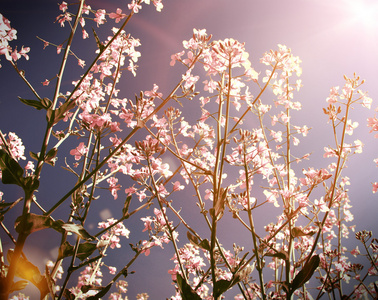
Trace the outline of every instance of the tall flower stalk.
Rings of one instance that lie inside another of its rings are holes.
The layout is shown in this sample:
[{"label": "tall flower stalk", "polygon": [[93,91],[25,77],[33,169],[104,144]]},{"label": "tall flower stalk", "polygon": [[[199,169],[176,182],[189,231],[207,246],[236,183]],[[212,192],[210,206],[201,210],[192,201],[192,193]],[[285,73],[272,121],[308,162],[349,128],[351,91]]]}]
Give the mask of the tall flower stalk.
[{"label": "tall flower stalk", "polygon": [[[59,4],[60,14],[56,20],[62,25],[69,23],[71,29],[66,42],[60,44],[39,38],[45,46],[56,47],[58,55],[63,49],[62,62],[55,78],[44,81],[43,85],[56,83],[51,99],[41,96],[44,91],[32,86],[18,65],[21,57],[28,59],[28,48],[12,49],[9,43],[14,39],[15,31],[1,14],[0,50],[34,95],[36,99],[20,99],[26,106],[44,111],[46,116],[46,128],[39,153],[29,152],[30,159],[24,167],[25,147],[16,133],[0,133],[0,166],[2,183],[16,185],[24,191],[24,197],[13,202],[0,202],[1,229],[15,246],[4,255],[0,250],[0,299],[24,299],[21,292],[30,281],[39,291],[41,299],[99,299],[109,295],[109,299],[121,299],[128,295],[126,278],[132,273],[133,264],[161,248],[169,255],[167,271],[172,277],[172,299],[294,299],[319,299],[327,293],[330,298],[377,297],[377,286],[373,281],[377,273],[377,241],[368,231],[356,232],[356,239],[362,243],[367,260],[368,272],[362,273],[362,265],[351,263],[351,256],[363,255],[357,247],[348,252],[343,241],[355,227],[346,225],[353,220],[348,192],[349,178],[342,175],[350,157],[363,151],[361,140],[348,141],[358,123],[352,121],[353,111],[358,106],[370,108],[372,100],[360,88],[364,82],[355,73],[352,78],[344,77],[344,87],[332,87],[324,112],[328,119],[335,144],[324,148],[324,158],[334,160],[323,168],[301,168],[302,161],[310,158],[310,154],[301,153],[300,143],[310,130],[306,125],[297,125],[295,120],[303,105],[293,99],[301,87],[301,61],[284,44],[263,54],[260,66],[252,66],[244,44],[234,39],[215,40],[203,29],[194,29],[192,37],[183,42],[183,51],[173,54],[170,65],[183,70],[172,90],[165,97],[157,85],[129,98],[118,98],[123,74],[136,76],[141,42],[126,31],[126,27],[145,5],[153,4],[159,12],[163,7],[161,0],[131,0],[126,8],[107,13],[103,8],[93,9],[85,0],[68,5],[65,1]],[[62,79],[67,77],[68,59],[76,59],[80,67],[85,68],[85,61],[75,54],[75,37],[80,30],[83,38],[89,38],[85,23],[93,21],[99,28],[107,18],[121,24],[119,28],[113,28],[108,38],[103,42],[92,27],[97,47],[94,58],[70,91],[62,92]],[[26,240],[38,230],[56,230],[61,235],[57,245],[59,251],[54,261],[48,261],[43,274],[24,251]],[[44,189],[42,172],[45,164],[62,167],[77,180],[63,195],[42,205],[37,190]],[[123,207],[114,218],[99,221],[96,229],[88,225],[97,202],[106,207],[110,206],[108,198],[123,202]],[[246,238],[243,242],[230,245],[222,230],[226,226]],[[122,246],[124,258],[122,266],[111,266],[108,259]],[[14,219],[10,212],[23,202],[22,215]],[[376,117],[367,119],[372,131],[378,131],[378,121]],[[355,282],[353,291],[346,295],[344,283]],[[139,223],[143,227],[142,232],[128,230]],[[15,224],[15,231],[6,228],[11,219]],[[148,299],[147,293],[139,293],[136,299]],[[129,247],[124,251],[124,239],[130,239]],[[263,213],[266,217],[263,225],[258,221]],[[70,12],[71,5],[77,7],[75,14]],[[373,193],[378,189],[378,184],[373,182]],[[69,145],[70,150],[66,154],[63,145]]]}]

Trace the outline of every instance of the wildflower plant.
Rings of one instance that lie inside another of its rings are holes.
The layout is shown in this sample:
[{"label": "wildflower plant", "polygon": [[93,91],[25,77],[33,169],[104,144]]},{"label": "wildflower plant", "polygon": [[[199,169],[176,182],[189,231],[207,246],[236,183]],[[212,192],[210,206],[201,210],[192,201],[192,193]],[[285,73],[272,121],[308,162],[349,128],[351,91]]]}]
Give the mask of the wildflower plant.
[{"label": "wildflower plant", "polygon": [[[158,247],[170,252],[167,271],[173,277],[172,299],[224,299],[227,292],[232,290],[234,299],[317,299],[326,294],[334,298],[347,299],[367,297],[376,298],[378,294],[376,282],[378,243],[370,231],[354,233],[359,244],[352,250],[345,248],[344,241],[354,229],[348,190],[349,180],[343,173],[349,159],[362,152],[363,142],[353,138],[353,131],[359,124],[352,119],[355,111],[371,107],[373,101],[363,89],[364,80],[355,74],[350,77],[344,76],[344,86],[331,88],[323,111],[335,143],[324,147],[324,164],[323,168],[301,167],[303,161],[312,159],[310,153],[301,153],[300,143],[309,133],[310,127],[292,122],[292,116],[300,113],[302,105],[295,97],[301,88],[301,60],[283,45],[264,53],[258,66],[252,66],[244,44],[234,39],[214,40],[205,29],[194,29],[191,37],[183,42],[183,51],[171,55],[170,65],[182,72],[175,86],[167,95],[163,95],[156,84],[130,98],[118,98],[121,75],[137,75],[141,41],[127,32],[127,23],[146,5],[154,5],[159,12],[164,8],[161,0],[133,0],[126,6],[109,13],[103,8],[94,9],[85,0],[75,3],[59,3],[60,14],[56,20],[62,27],[70,26],[70,33],[65,43],[57,44],[41,39],[44,46],[55,47],[62,60],[57,77],[43,81],[42,87],[33,87],[19,67],[21,57],[28,58],[29,47],[11,48],[17,33],[5,16],[0,15],[0,54],[16,71],[33,93],[34,99],[19,98],[26,105],[46,113],[46,127],[40,151],[25,153],[25,147],[15,132],[0,133],[0,163],[2,183],[17,185],[25,194],[18,200],[1,193],[0,214],[4,234],[15,246],[0,258],[0,299],[27,299],[21,292],[29,282],[39,289],[41,299],[122,299],[126,298],[131,267],[136,260],[142,260]],[[60,235],[58,256],[47,264],[45,270],[39,270],[24,251],[25,242],[39,230],[56,230]],[[40,178],[46,164],[64,167],[77,182],[60,198],[55,198],[46,206],[39,202]],[[87,225],[93,204],[104,199],[103,206],[109,205],[108,198],[123,202],[123,210],[115,217],[99,222],[95,230]],[[91,36],[96,40],[95,59],[89,63],[75,55],[74,37],[77,33],[85,40]],[[61,85],[69,56],[73,56],[84,72],[80,78],[74,78],[72,91],[62,91]],[[243,244],[234,243],[231,248],[227,247],[220,228],[222,222],[229,222],[248,237]],[[128,260],[117,266],[108,265],[107,259],[115,249],[130,247]],[[107,39],[101,40],[97,32],[106,21],[115,23]],[[45,98],[37,91],[50,84],[55,86],[53,95]],[[192,207],[190,217],[181,208],[179,198],[185,197]],[[354,256],[365,256],[369,270],[352,260]],[[258,224],[255,216],[270,211],[266,224]],[[144,225],[141,233],[128,229],[135,221]],[[9,231],[2,220],[15,221],[15,233]],[[367,120],[373,132],[378,130],[376,116]],[[16,217],[11,214],[15,206],[22,206],[22,215]],[[139,242],[126,244],[131,235],[138,236]],[[148,299],[148,295],[142,291],[135,299]],[[108,190],[106,196],[99,197],[101,188]],[[345,285],[354,285],[350,293],[345,292]],[[69,144],[70,151],[65,152],[63,145]],[[378,189],[378,184],[373,182],[373,193]],[[89,31],[87,22],[96,25]]]}]

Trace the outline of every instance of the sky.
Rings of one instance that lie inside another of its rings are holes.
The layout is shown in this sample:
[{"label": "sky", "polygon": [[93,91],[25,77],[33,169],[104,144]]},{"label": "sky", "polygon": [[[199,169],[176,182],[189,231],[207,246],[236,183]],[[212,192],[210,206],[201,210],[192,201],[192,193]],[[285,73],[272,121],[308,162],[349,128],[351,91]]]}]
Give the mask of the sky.
[{"label": "sky", "polygon": [[[324,146],[332,143],[332,137],[329,133],[330,127],[322,110],[331,87],[343,84],[343,75],[353,76],[354,71],[367,81],[362,88],[374,101],[371,110],[357,108],[351,119],[360,123],[355,135],[366,144],[362,157],[353,157],[345,174],[351,179],[350,196],[358,230],[367,229],[377,233],[377,195],[371,193],[371,182],[378,181],[378,172],[372,160],[378,157],[377,143],[366,124],[366,118],[374,116],[374,108],[378,106],[378,54],[378,4],[373,0],[265,0],[235,0],[231,1],[217,0],[164,0],[164,10],[158,14],[152,7],[143,7],[139,14],[135,15],[126,30],[141,41],[139,69],[135,78],[128,74],[123,77],[121,95],[131,98],[142,90],[150,90],[155,82],[166,95],[176,84],[179,71],[169,66],[171,54],[182,51],[182,41],[191,38],[193,28],[204,29],[215,39],[233,38],[244,42],[253,66],[258,70],[264,70],[258,61],[264,52],[277,48],[277,44],[283,44],[292,49],[292,53],[302,60],[302,89],[297,96],[303,107],[302,111],[294,117],[297,122],[312,127],[309,136],[300,143],[303,153],[312,152],[314,164],[321,164]],[[11,26],[18,31],[18,38],[11,46],[27,46],[31,48],[29,61],[20,61],[19,65],[31,82],[43,96],[52,97],[52,87],[42,87],[42,81],[54,77],[59,67],[61,58],[51,46],[42,51],[43,46],[36,36],[58,44],[65,40],[69,27],[61,28],[54,20],[59,13],[56,1],[45,0],[25,1],[2,0],[0,12],[11,21]],[[33,96],[4,58],[0,56],[2,67],[0,71],[0,128],[3,133],[16,132],[23,140],[28,151],[38,152],[45,127],[44,113],[25,107],[16,96],[25,98]],[[166,269],[156,263],[166,258],[165,250],[153,249],[155,253],[135,265],[135,269],[142,268],[150,269],[149,275],[136,273],[129,288],[130,299],[133,299],[141,286],[155,296],[150,299],[160,299],[172,296],[173,290]],[[75,180],[66,176],[64,171],[58,168],[46,168],[46,177],[41,180],[51,188],[40,192],[40,197],[48,201],[62,195]],[[54,255],[55,251],[44,234],[29,242],[28,247],[35,250],[33,256],[38,257],[41,245],[45,248],[45,257]],[[94,8],[105,8],[107,12],[114,12],[118,7],[127,12],[126,1],[104,1],[94,0],[87,2]],[[78,56],[94,57],[95,44],[92,38],[83,42],[77,39],[78,46],[74,51]],[[62,90],[68,90],[83,70],[73,62],[69,75],[64,78]],[[109,207],[96,207],[98,216],[113,216],[123,203],[110,202]],[[11,201],[23,195],[17,189],[0,184],[0,190],[4,191],[6,201]],[[114,25],[108,24],[95,30],[103,41],[107,36],[105,29]],[[0,232],[4,248],[11,248],[11,242]],[[225,226],[225,235],[234,236]]]}]

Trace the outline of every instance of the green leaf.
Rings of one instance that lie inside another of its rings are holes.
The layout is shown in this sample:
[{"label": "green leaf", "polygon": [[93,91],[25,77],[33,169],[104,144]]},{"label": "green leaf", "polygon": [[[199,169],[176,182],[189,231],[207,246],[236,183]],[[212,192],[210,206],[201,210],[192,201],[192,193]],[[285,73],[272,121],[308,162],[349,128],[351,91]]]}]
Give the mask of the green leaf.
[{"label": "green leaf", "polygon": [[39,160],[39,153],[37,154],[33,152],[30,151],[29,154],[31,158],[37,161]]},{"label": "green leaf", "polygon": [[97,45],[100,51],[101,52],[104,48],[105,47],[101,42],[98,36],[93,27],[92,28],[95,39]]},{"label": "green leaf", "polygon": [[43,106],[43,108],[48,109],[52,106],[52,101],[49,99],[45,97],[45,98],[42,99],[41,103]]},{"label": "green leaf", "polygon": [[[76,257],[83,261],[85,259],[88,257],[97,249],[96,245],[97,244],[86,242],[80,244],[77,252]],[[59,249],[58,260],[66,257],[71,256],[74,254],[74,247],[71,245],[66,241],[65,243],[61,245]]]},{"label": "green leaf", "polygon": [[288,255],[285,251],[281,250],[282,251],[271,253],[266,253],[265,256],[274,257],[275,257],[279,258],[283,260],[287,260],[289,259]]},{"label": "green leaf", "polygon": [[302,230],[302,229],[298,227],[294,227],[292,230],[292,235],[295,239],[295,237],[304,236],[311,236],[315,234],[316,233],[315,231],[311,231],[307,233]]},{"label": "green leaf", "polygon": [[304,266],[300,272],[296,275],[292,282],[291,287],[291,293],[292,293],[297,289],[304,285],[312,276],[314,272],[319,265],[320,261],[319,255],[315,255],[311,257],[311,258]]},{"label": "green leaf", "polygon": [[42,102],[38,100],[32,100],[24,99],[20,97],[18,97],[21,102],[29,106],[36,108],[37,110],[41,110],[46,108],[45,107],[44,104],[40,103]]},{"label": "green leaf", "polygon": [[65,231],[62,227],[62,226],[64,223],[64,221],[62,220],[57,220],[53,221],[50,227],[55,230],[61,233],[65,233]]},{"label": "green leaf", "polygon": [[225,205],[227,197],[228,190],[228,186],[226,189],[221,188],[218,195],[218,199],[215,200],[214,207],[213,206],[214,211],[211,213],[216,219],[218,221],[221,219],[224,213]]},{"label": "green leaf", "polygon": [[187,237],[190,242],[196,246],[200,247],[199,246],[200,240],[194,235],[189,231],[187,233]]},{"label": "green leaf", "polygon": [[24,189],[27,191],[31,192],[36,190],[37,189],[38,189],[40,181],[39,183],[39,181],[35,175],[31,175],[33,176],[28,176],[24,178]]},{"label": "green leaf", "polygon": [[177,279],[177,283],[180,290],[180,293],[183,300],[201,300],[200,296],[194,291],[192,289],[190,286],[182,276],[178,273],[176,275]]},{"label": "green leaf", "polygon": [[41,215],[37,215],[32,213],[29,213],[24,216],[21,216],[17,218],[15,222],[15,226],[16,232],[20,233],[22,232],[28,234],[41,230],[52,227],[54,222],[49,217]]},{"label": "green leaf", "polygon": [[237,272],[236,274],[234,274],[232,279],[230,281],[226,280],[222,280],[216,281],[215,285],[214,286],[214,298],[216,298],[220,296],[225,292],[230,289],[233,285],[237,284],[241,279]]},{"label": "green leaf", "polygon": [[[41,294],[41,299],[43,299],[49,292],[47,281],[45,276],[42,276],[38,268],[24,257],[25,256],[20,256],[17,265],[15,273],[16,276],[29,281],[39,289]],[[9,249],[7,253],[7,259],[9,263],[12,263],[13,251],[12,249]]]},{"label": "green leaf", "polygon": [[286,282],[280,282],[282,281],[278,282],[279,283],[280,283],[282,287],[287,294],[291,295],[293,293],[290,293],[290,288]]},{"label": "green leaf", "polygon": [[210,248],[210,243],[207,239],[203,239],[199,245],[199,247],[205,250],[210,251],[211,247]]},{"label": "green leaf", "polygon": [[81,239],[92,241],[96,239],[90,235],[84,228],[82,225],[78,224],[68,223],[66,223],[60,226],[66,231],[71,232],[77,234]]},{"label": "green leaf", "polygon": [[14,202],[9,203],[5,202],[0,202],[0,215],[4,215],[10,208]]},{"label": "green leaf", "polygon": [[71,256],[74,254],[74,248],[69,242],[65,241],[59,248],[57,260],[63,259],[63,258]]},{"label": "green leaf", "polygon": [[131,199],[132,199],[132,196],[128,196],[125,201],[125,202],[122,212],[124,217],[125,216],[128,214],[128,211]]},{"label": "green leaf", "polygon": [[10,292],[11,293],[15,291],[23,290],[28,284],[28,281],[24,280],[19,280],[21,281],[13,282]]},{"label": "green leaf", "polygon": [[5,184],[14,184],[18,185],[22,187],[24,186],[24,181],[23,174],[24,172],[22,167],[12,158],[9,155],[4,149],[0,149],[0,168],[2,171],[2,182]]},{"label": "green leaf", "polygon": [[79,247],[77,254],[77,257],[81,260],[83,260],[90,256],[97,248],[97,245],[94,243],[85,242],[85,243],[80,244]]},{"label": "green leaf", "polygon": [[58,108],[54,110],[50,108],[47,109],[47,113],[46,115],[47,121],[53,125],[54,125],[64,118],[65,117],[65,113],[69,111],[70,109],[74,108],[76,104],[74,100],[70,100],[70,101],[64,103]]},{"label": "green leaf", "polygon": [[59,108],[55,110],[55,113],[54,124],[58,123],[60,120],[64,119],[65,115],[63,115],[71,109],[74,108],[76,104],[74,100],[70,100],[70,101],[63,103]]},{"label": "green leaf", "polygon": [[69,300],[73,300],[75,299],[75,295],[70,291],[66,288],[63,293],[64,300],[65,299]]},{"label": "green leaf", "polygon": [[48,110],[47,108],[46,117],[47,121],[50,125],[51,122],[52,124],[54,120],[55,110],[54,110],[50,108]]},{"label": "green leaf", "polygon": [[55,166],[55,163],[57,159],[56,157],[58,149],[57,148],[53,148],[49,150],[46,155],[44,161],[49,164],[53,166]]},{"label": "green leaf", "polygon": [[53,131],[52,130],[52,135],[55,137],[59,140],[62,140],[60,139],[64,138],[65,134],[64,132],[58,131],[57,132]]},{"label": "green leaf", "polygon": [[103,287],[101,291],[95,295],[91,296],[85,299],[90,300],[97,300],[106,295],[106,294],[110,289],[112,285],[111,283],[109,284],[105,287]]},{"label": "green leaf", "polygon": [[205,250],[210,251],[210,244],[208,240],[207,239],[201,240],[190,232],[188,230],[187,235],[187,237],[190,242],[196,246],[200,248]]}]

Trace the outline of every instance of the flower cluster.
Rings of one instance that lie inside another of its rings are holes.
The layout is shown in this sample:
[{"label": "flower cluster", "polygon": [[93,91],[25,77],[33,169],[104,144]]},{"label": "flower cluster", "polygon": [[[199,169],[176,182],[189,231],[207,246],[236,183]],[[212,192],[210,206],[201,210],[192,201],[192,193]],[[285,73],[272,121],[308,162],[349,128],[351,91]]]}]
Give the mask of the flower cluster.
[{"label": "flower cluster", "polygon": [[[231,38],[213,41],[205,29],[194,29],[192,37],[183,42],[183,51],[172,54],[170,65],[184,69],[171,93],[163,95],[156,84],[132,98],[121,98],[119,87],[122,74],[136,77],[141,43],[124,29],[131,17],[151,0],[131,0],[127,7],[110,13],[81,3],[77,15],[71,13],[67,1],[59,4],[60,14],[56,20],[62,28],[68,24],[74,31],[81,26],[83,39],[90,37],[85,28],[90,19],[99,27],[110,19],[119,24],[103,42],[93,30],[97,46],[96,57],[81,77],[73,82],[73,91],[57,92],[54,100],[43,99],[22,101],[28,105],[47,112],[47,129],[41,153],[30,155],[39,162],[36,168],[30,161],[23,170],[18,164],[19,159],[26,160],[25,149],[20,138],[14,133],[1,134],[0,147],[2,158],[0,166],[9,183],[16,183],[24,189],[26,197],[21,220],[28,219],[28,234],[49,226],[62,234],[57,262],[48,262],[46,275],[37,275],[63,297],[79,299],[98,298],[109,292],[109,299],[127,299],[128,283],[118,277],[127,276],[134,260],[150,255],[152,247],[172,244],[174,266],[168,269],[175,287],[173,299],[222,299],[224,293],[238,285],[239,290],[233,299],[288,299],[294,295],[301,299],[310,299],[310,285],[320,298],[324,294],[343,293],[342,283],[356,283],[353,293],[357,297],[376,297],[376,285],[366,281],[378,274],[378,241],[366,230],[355,234],[364,249],[356,247],[349,252],[343,243],[355,229],[349,190],[351,179],[343,173],[349,157],[362,152],[363,142],[351,139],[359,125],[352,117],[352,110],[358,105],[370,109],[373,100],[359,88],[363,83],[358,76],[346,77],[343,87],[332,87],[323,110],[327,117],[336,144],[325,146],[323,158],[329,162],[327,167],[302,167],[301,162],[309,159],[310,153],[300,153],[299,145],[310,129],[306,125],[296,124],[296,114],[303,106],[293,97],[301,88],[301,60],[292,54],[291,49],[283,45],[264,53],[260,60],[262,71],[252,66],[245,44]],[[75,187],[49,209],[42,208],[37,201],[39,181],[33,180],[40,175],[44,162],[52,163],[61,144],[73,138],[77,139],[63,167],[78,178]],[[138,242],[122,252],[128,260],[122,268],[106,265],[106,252],[121,247],[121,236],[129,238],[130,233],[123,222],[134,222],[136,216],[143,223]],[[98,198],[118,200],[125,198],[122,211],[117,216],[98,223],[97,230],[87,225],[89,211]],[[16,38],[16,31],[10,27],[9,21],[0,15],[0,53],[13,63],[28,52],[28,48],[13,51],[8,43]],[[228,250],[222,228],[230,224],[234,221],[238,235],[246,238]],[[69,220],[66,224],[51,214],[67,199],[71,199]],[[80,66],[85,68],[85,62],[74,54],[71,39],[57,45],[43,40],[44,46],[55,45],[59,54],[63,50],[76,57]],[[364,251],[370,265],[364,276],[359,264],[353,264],[351,258],[361,256]],[[16,231],[25,242],[24,222],[16,221]],[[367,119],[372,131],[378,131],[378,118]],[[79,269],[77,286],[69,287],[71,277]],[[77,234],[77,242],[74,247],[67,241],[70,233]],[[18,274],[12,257],[8,274]],[[159,12],[163,7],[162,0],[152,0],[153,4]],[[61,267],[68,256],[71,263],[66,273]],[[39,215],[30,212],[34,204],[44,212]],[[50,134],[57,138],[56,145],[50,149]],[[7,212],[8,202],[0,209],[1,217]],[[264,214],[265,227],[255,221]],[[144,293],[136,295],[138,300],[148,299],[148,295]],[[65,274],[63,286],[55,285]],[[193,217],[196,212],[203,218],[202,222]],[[61,76],[57,76],[57,88],[60,89]],[[373,183],[373,192],[378,191],[378,183]],[[19,253],[20,260],[27,261],[24,254]],[[144,212],[151,207],[153,215]],[[38,268],[29,263],[36,274]],[[27,299],[20,293],[17,299]],[[265,91],[271,89],[271,94],[266,96]],[[181,238],[183,230],[187,237]]]},{"label": "flower cluster", "polygon": [[[147,257],[150,253],[150,249],[155,246],[158,246],[162,248],[164,243],[167,244],[169,243],[169,236],[168,225],[164,216],[165,212],[165,207],[162,211],[155,208],[154,211],[155,216],[153,217],[147,216],[140,219],[144,222],[144,227],[143,232],[147,230],[150,236],[151,236],[150,240],[146,240],[142,241],[142,251]],[[174,238],[177,239],[178,234],[176,231]]]},{"label": "flower cluster", "polygon": [[[0,55],[4,55],[7,60],[15,62],[23,56],[27,60],[29,60],[29,56],[27,54],[31,48],[22,46],[21,50],[18,51],[16,46],[15,50],[8,44],[13,40],[17,39],[17,31],[10,26],[10,21],[6,18],[0,13]],[[1,69],[1,63],[0,66]]]},{"label": "flower cluster", "polygon": [[125,227],[122,223],[115,223],[118,222],[114,219],[113,218],[109,219],[105,222],[99,222],[98,227],[98,228],[102,228],[105,229],[110,228],[107,232],[102,235],[101,236],[101,245],[109,245],[111,249],[118,248],[122,247],[121,246],[120,241],[120,236],[125,236],[123,237],[129,238],[130,231],[127,229]]}]

